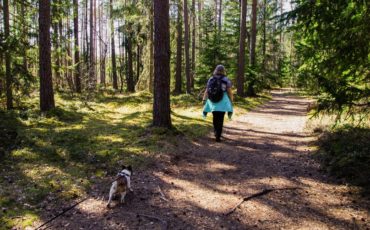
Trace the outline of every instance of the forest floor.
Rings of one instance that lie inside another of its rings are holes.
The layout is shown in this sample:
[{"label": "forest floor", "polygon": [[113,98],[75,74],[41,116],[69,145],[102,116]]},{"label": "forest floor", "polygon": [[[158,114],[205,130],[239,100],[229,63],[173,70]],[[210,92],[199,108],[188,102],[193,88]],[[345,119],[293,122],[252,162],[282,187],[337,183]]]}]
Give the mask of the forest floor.
[{"label": "forest floor", "polygon": [[[159,154],[148,168],[135,171],[132,177],[132,185],[134,192],[127,195],[126,204],[120,205],[117,200],[109,210],[106,206],[107,197],[112,177],[106,177],[97,184],[92,186],[87,200],[49,224],[47,229],[223,229],[370,229],[370,202],[354,194],[351,186],[343,185],[320,170],[320,166],[312,157],[317,136],[306,130],[308,99],[292,95],[286,90],[272,91],[272,100],[225,125],[222,143],[216,143],[212,134],[191,140],[178,135],[167,153]],[[70,204],[55,206],[51,205],[33,226],[37,226],[52,217]],[[229,215],[225,215],[244,198],[266,190],[270,192],[244,202]]]}]

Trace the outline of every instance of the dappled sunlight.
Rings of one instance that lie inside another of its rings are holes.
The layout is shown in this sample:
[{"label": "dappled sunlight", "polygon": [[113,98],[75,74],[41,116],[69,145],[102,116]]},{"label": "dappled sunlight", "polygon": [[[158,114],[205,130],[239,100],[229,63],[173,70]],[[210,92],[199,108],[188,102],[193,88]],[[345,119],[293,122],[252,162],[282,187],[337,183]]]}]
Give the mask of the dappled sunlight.
[{"label": "dappled sunlight", "polygon": [[181,203],[182,202],[191,202],[195,204],[199,207],[203,209],[215,212],[225,212],[230,207],[221,206],[220,204],[227,200],[237,202],[240,198],[236,195],[229,193],[225,191],[216,191],[210,188],[208,188],[199,183],[181,179],[165,175],[158,174],[157,176],[161,179],[167,183],[171,184],[175,187],[167,190],[167,194],[171,199]]}]

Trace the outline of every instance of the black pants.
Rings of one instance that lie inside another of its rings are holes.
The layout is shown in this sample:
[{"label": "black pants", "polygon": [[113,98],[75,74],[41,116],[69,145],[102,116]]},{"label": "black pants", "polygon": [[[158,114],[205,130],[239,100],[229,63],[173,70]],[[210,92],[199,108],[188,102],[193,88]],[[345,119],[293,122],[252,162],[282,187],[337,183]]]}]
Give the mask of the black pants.
[{"label": "black pants", "polygon": [[213,113],[213,121],[214,131],[216,139],[220,139],[222,132],[224,120],[225,112],[220,112],[216,111],[211,113]]}]

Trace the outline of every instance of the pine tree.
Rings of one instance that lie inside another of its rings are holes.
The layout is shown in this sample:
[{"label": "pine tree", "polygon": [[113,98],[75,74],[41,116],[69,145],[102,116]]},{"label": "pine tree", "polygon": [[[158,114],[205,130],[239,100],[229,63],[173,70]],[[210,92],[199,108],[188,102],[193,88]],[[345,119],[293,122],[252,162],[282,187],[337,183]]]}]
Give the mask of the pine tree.
[{"label": "pine tree", "polygon": [[82,88],[81,90],[80,67],[80,57],[79,38],[79,24],[78,26],[79,21],[78,14],[79,14],[78,10],[79,10],[78,0],[73,0],[73,11],[74,35],[74,44],[75,42],[74,53],[75,70],[74,72],[75,88],[76,92],[81,93]]},{"label": "pine tree", "polygon": [[111,37],[111,41],[112,59],[112,71],[113,83],[113,87],[116,91],[118,89],[118,85],[117,70],[116,58],[115,45],[115,31],[113,15],[113,5],[112,0],[110,0],[110,11]]},{"label": "pine tree", "polygon": [[191,92],[191,84],[190,65],[190,41],[189,25],[188,12],[188,0],[182,0],[184,1],[184,5],[183,9],[184,17],[185,37],[184,36],[185,50],[185,66],[186,84],[186,93],[190,94]]},{"label": "pine tree", "polygon": [[6,78],[6,87],[7,109],[9,110],[13,109],[13,95],[12,88],[13,80],[11,72],[11,58],[9,44],[10,27],[9,22],[9,4],[8,0],[4,0],[3,3],[3,7],[4,15],[3,20],[4,18],[4,38],[6,42],[5,60]]},{"label": "pine tree", "polygon": [[239,49],[238,66],[237,87],[237,95],[243,97],[244,95],[244,84],[245,64],[245,55],[246,25],[246,21],[247,1],[245,0],[241,0],[240,5],[241,3],[240,10],[241,8],[240,21],[240,30]]},{"label": "pine tree", "polygon": [[177,4],[177,41],[176,48],[177,46],[176,55],[176,65],[175,84],[175,91],[174,89],[175,94],[181,94],[182,92],[182,47],[183,49],[182,42],[183,44],[182,36],[183,32],[182,23],[181,16],[182,18],[181,11],[181,1],[179,0]]},{"label": "pine tree", "polygon": [[170,52],[169,9],[169,0],[154,0],[154,70],[154,92],[153,115],[153,126],[171,128],[170,91]]},{"label": "pine tree", "polygon": [[54,108],[55,107],[53,87],[52,81],[51,58],[51,52],[50,29],[51,18],[50,13],[50,0],[40,0],[39,5],[39,59],[40,61],[39,65],[40,73],[40,110],[44,112]]}]

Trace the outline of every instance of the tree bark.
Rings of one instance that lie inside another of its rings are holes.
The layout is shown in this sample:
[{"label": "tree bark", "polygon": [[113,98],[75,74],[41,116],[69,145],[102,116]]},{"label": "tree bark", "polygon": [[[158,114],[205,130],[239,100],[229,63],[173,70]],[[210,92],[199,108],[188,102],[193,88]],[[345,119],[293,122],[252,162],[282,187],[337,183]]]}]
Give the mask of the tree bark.
[{"label": "tree bark", "polygon": [[24,2],[20,2],[21,16],[21,23],[24,25],[22,29],[22,33],[23,53],[22,62],[23,60],[23,68],[25,72],[28,72],[28,68],[27,51],[27,47],[26,45],[28,41],[28,28],[29,27],[25,26],[27,22],[26,21],[26,11],[25,7],[26,7]]},{"label": "tree bark", "polygon": [[189,50],[190,46],[189,37],[189,29],[188,10],[188,5],[187,1],[189,0],[184,0],[184,19],[185,35],[184,39],[185,47],[185,66],[186,84],[186,93],[190,94],[191,92],[191,84],[190,65],[190,57]]},{"label": "tree bark", "polygon": [[96,88],[96,75],[95,54],[95,44],[96,30],[94,16],[95,6],[96,0],[90,0],[90,57],[89,76],[89,90],[92,90]]},{"label": "tree bark", "polygon": [[112,12],[113,14],[113,7],[112,0],[110,0],[110,18],[111,36],[111,41],[112,59],[112,70],[113,88],[116,90],[118,90],[118,86],[117,69],[116,59],[115,44],[115,33],[114,22]]},{"label": "tree bark", "polygon": [[196,41],[196,16],[195,11],[195,0],[192,0],[192,36],[192,54],[191,77],[191,85],[192,89],[194,88],[195,76],[195,66],[196,64],[195,59]]},{"label": "tree bark", "polygon": [[149,47],[150,45],[149,64],[149,90],[152,94],[153,93],[154,85],[153,87],[154,75],[154,23],[153,16],[154,16],[153,2],[151,3],[150,14],[150,26]]},{"label": "tree bark", "polygon": [[219,6],[218,13],[219,11],[218,16],[218,32],[221,33],[222,25],[222,0],[219,0]]},{"label": "tree bark", "polygon": [[106,31],[106,27],[104,30],[102,26],[103,16],[103,7],[99,6],[99,30],[100,40],[99,38],[100,56],[99,58],[100,62],[100,83],[104,88],[106,85],[106,62],[107,46],[104,41],[105,35],[103,32]]},{"label": "tree bark", "polygon": [[74,50],[74,56],[75,68],[74,75],[75,85],[75,89],[77,93],[81,93],[81,88],[80,69],[80,55],[79,42],[79,38],[78,11],[78,0],[73,0],[74,12],[74,20],[73,18],[74,24],[74,41],[75,45]]},{"label": "tree bark", "polygon": [[130,92],[135,92],[134,78],[133,73],[133,54],[132,49],[133,51],[132,42],[132,38],[133,34],[131,33],[130,33],[128,38],[127,39],[127,50],[128,58],[127,62],[128,66],[127,83],[127,91]]},{"label": "tree bark", "polygon": [[[256,47],[257,27],[257,0],[253,0],[252,3],[252,22],[251,31],[250,58],[250,64],[251,68],[254,68],[256,64],[256,53],[255,51]],[[254,88],[255,80],[256,82],[255,76],[251,76],[251,78],[248,87],[247,95],[250,96],[255,96],[256,94]]]},{"label": "tree bark", "polygon": [[240,30],[239,49],[238,66],[237,87],[237,95],[241,97],[245,96],[244,95],[244,84],[245,78],[244,80],[245,70],[245,53],[246,33],[246,20],[247,4],[247,0],[241,0],[240,5],[241,3],[240,26]]},{"label": "tree bark", "polygon": [[40,110],[44,112],[49,110],[55,107],[53,87],[52,81],[51,58],[51,52],[50,29],[51,18],[50,13],[50,0],[39,0],[39,42],[40,76]]},{"label": "tree bark", "polygon": [[182,36],[183,32],[182,23],[181,17],[182,19],[181,10],[181,1],[178,1],[177,18],[177,42],[176,61],[176,71],[175,84],[175,88],[174,93],[177,94],[181,94],[182,92],[182,45]]},{"label": "tree bark", "polygon": [[170,103],[170,36],[169,23],[169,0],[154,0],[154,27],[155,32],[154,39],[154,90],[153,117],[153,125],[158,127],[162,127],[171,128]]},{"label": "tree bark", "polygon": [[198,0],[198,27],[199,25],[198,30],[199,42],[198,40],[199,46],[200,51],[202,48],[202,33],[203,35],[202,30],[202,1],[204,0]]},{"label": "tree bark", "polygon": [[3,20],[4,18],[4,38],[6,42],[5,58],[6,78],[6,101],[7,109],[9,110],[13,109],[13,95],[12,88],[13,80],[11,72],[11,59],[9,43],[10,28],[9,21],[9,4],[8,0],[4,0],[3,3],[3,7],[4,15]]}]

